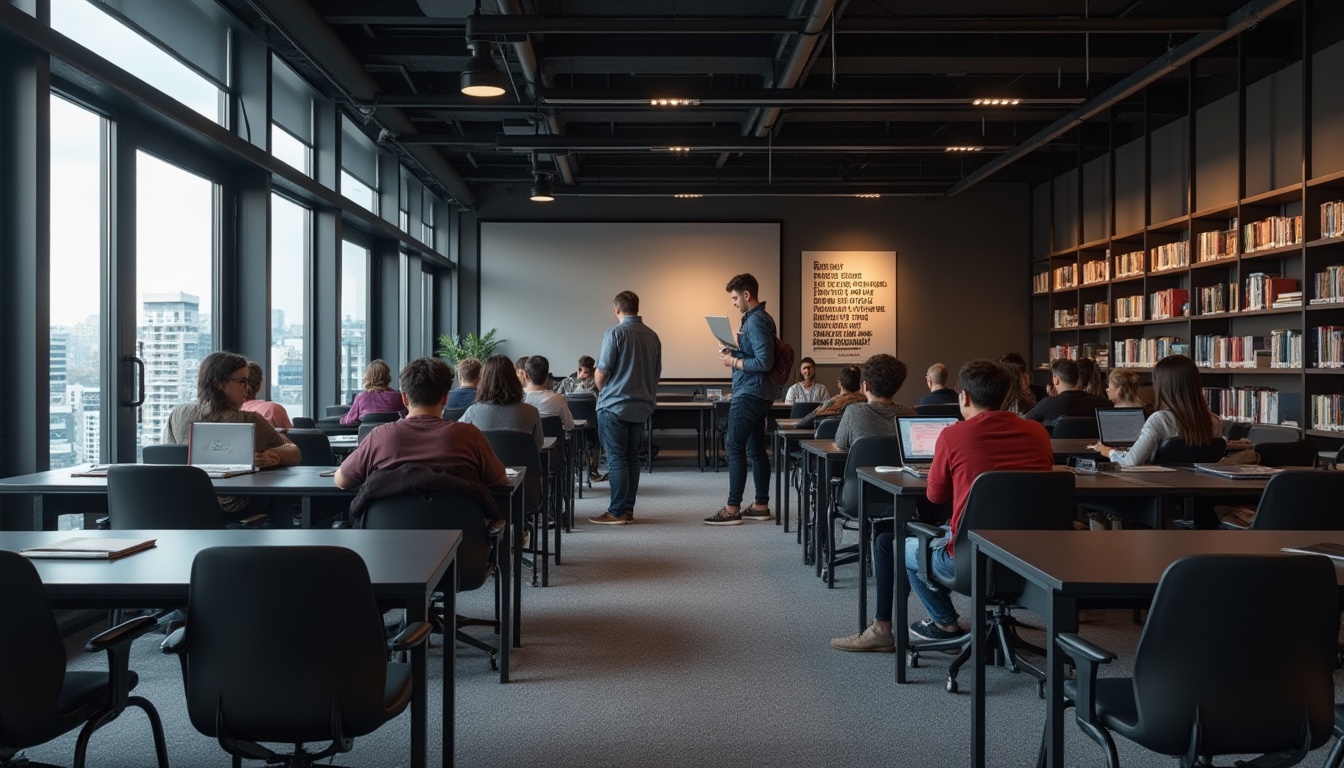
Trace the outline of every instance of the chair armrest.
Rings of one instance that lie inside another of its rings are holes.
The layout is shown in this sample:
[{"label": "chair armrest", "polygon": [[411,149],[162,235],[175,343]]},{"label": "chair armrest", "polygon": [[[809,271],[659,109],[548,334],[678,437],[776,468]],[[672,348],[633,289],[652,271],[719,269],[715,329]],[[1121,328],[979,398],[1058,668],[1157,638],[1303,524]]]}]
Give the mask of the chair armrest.
[{"label": "chair armrest", "polygon": [[[907,532],[915,536],[919,543],[919,556],[918,575],[928,583],[933,583],[937,581],[933,573],[932,562],[932,542],[946,535],[944,531],[939,527],[915,521],[907,522]],[[903,559],[903,553],[897,553],[898,557]]]},{"label": "chair armrest", "polygon": [[158,624],[154,616],[143,615],[124,622],[100,633],[89,640],[85,647],[85,652],[100,652],[122,643],[128,643],[156,628]]},{"label": "chair armrest", "polygon": [[1057,639],[1057,644],[1061,650],[1077,663],[1086,661],[1095,664],[1109,663],[1117,658],[1117,654],[1107,649],[1101,647],[1083,638],[1075,633],[1061,633]]},{"label": "chair armrest", "polygon": [[332,521],[331,528],[336,529],[348,529],[352,527],[348,521],[339,519]]},{"label": "chair armrest", "polygon": [[186,627],[180,627],[170,633],[160,645],[161,652],[165,654],[181,654],[184,650]]},{"label": "chair armrest", "polygon": [[101,530],[110,530],[110,516],[104,516],[96,519],[95,524],[96,529]]},{"label": "chair armrest", "polygon": [[153,616],[140,616],[103,632],[90,639],[84,649],[89,652],[105,651],[107,655],[109,706],[118,709],[125,706],[131,687],[131,675],[129,671],[129,655],[132,641],[158,626],[157,621]]},{"label": "chair armrest", "polygon": [[[400,652],[408,650],[423,643],[430,633],[432,628],[428,622],[415,622],[404,629],[393,638],[390,645],[392,652]],[[450,628],[447,642],[453,642]],[[451,621],[451,617],[446,617]]]},{"label": "chair armrest", "polygon": [[924,546],[933,541],[945,535],[945,532],[939,527],[916,521],[911,521],[907,523],[907,532],[919,539]]},{"label": "chair armrest", "polygon": [[1092,643],[1073,633],[1063,633],[1056,640],[1057,646],[1074,664],[1077,673],[1075,680],[1077,694],[1075,703],[1076,709],[1076,716],[1079,721],[1094,725],[1098,723],[1095,694],[1099,667],[1117,658],[1116,654]]},{"label": "chair armrest", "polygon": [[1247,528],[1228,520],[1222,520],[1220,523],[1220,529],[1229,530],[1247,530]]},{"label": "chair armrest", "polygon": [[246,528],[256,527],[269,519],[269,514],[264,513],[261,513],[241,519],[239,522],[241,527]]}]

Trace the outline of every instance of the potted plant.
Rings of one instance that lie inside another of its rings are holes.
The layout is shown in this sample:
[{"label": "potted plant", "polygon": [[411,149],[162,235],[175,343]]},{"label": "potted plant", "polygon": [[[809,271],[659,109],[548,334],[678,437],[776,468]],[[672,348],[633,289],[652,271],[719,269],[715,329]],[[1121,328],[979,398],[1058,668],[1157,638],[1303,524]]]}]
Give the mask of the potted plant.
[{"label": "potted plant", "polygon": [[474,333],[469,333],[463,338],[439,334],[436,355],[447,359],[454,365],[467,358],[474,358],[483,362],[491,356],[496,348],[506,340],[496,338],[496,329],[492,329],[483,336],[479,336]]}]

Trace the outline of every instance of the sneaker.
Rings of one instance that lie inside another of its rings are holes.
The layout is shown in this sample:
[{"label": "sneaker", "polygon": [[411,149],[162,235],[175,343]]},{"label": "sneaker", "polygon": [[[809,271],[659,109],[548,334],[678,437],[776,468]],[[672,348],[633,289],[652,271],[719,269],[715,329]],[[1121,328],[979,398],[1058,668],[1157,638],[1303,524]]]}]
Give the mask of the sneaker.
[{"label": "sneaker", "polygon": [[931,641],[952,640],[965,636],[967,631],[959,627],[955,632],[945,630],[929,619],[911,624],[909,630],[911,638],[918,640]]},{"label": "sneaker", "polygon": [[607,512],[598,517],[590,518],[589,522],[596,524],[609,525],[625,525],[632,521],[625,515],[615,516]]},{"label": "sneaker", "polygon": [[880,633],[874,623],[861,632],[847,637],[831,639],[830,643],[832,647],[843,651],[892,653],[895,649],[894,635],[890,633]]},{"label": "sneaker", "polygon": [[768,508],[762,510],[758,510],[752,506],[748,506],[741,509],[740,515],[742,519],[746,520],[765,521],[769,521],[773,520],[772,511]]},{"label": "sneaker", "polygon": [[604,473],[600,474],[596,472],[591,472],[589,476],[590,482],[603,482],[607,481],[609,477],[609,473]]},{"label": "sneaker", "polygon": [[710,525],[718,525],[722,526],[731,525],[738,525],[742,524],[742,515],[739,513],[730,513],[725,506],[711,516],[704,519],[704,523]]}]

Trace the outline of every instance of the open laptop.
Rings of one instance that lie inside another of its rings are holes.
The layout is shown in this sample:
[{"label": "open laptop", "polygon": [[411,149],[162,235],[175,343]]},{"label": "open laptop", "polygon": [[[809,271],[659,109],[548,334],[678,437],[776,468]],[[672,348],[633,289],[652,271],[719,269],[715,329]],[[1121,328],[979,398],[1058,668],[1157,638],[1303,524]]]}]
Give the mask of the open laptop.
[{"label": "open laptop", "polygon": [[1142,407],[1118,407],[1114,408],[1100,408],[1096,410],[1096,416],[1098,428],[1099,442],[1107,446],[1119,448],[1129,448],[1136,442],[1147,417]]},{"label": "open laptop", "polygon": [[211,478],[223,478],[256,472],[254,442],[254,425],[250,423],[214,423],[200,422],[191,425],[188,458],[189,465],[203,469]]},{"label": "open laptop", "polygon": [[732,349],[736,349],[738,345],[728,317],[724,316],[704,316],[713,334],[722,346]]},{"label": "open laptop", "polygon": [[959,421],[955,416],[933,416],[931,417],[897,417],[897,423],[902,461],[902,471],[920,478],[927,478],[934,455],[934,450],[938,437],[945,428]]}]

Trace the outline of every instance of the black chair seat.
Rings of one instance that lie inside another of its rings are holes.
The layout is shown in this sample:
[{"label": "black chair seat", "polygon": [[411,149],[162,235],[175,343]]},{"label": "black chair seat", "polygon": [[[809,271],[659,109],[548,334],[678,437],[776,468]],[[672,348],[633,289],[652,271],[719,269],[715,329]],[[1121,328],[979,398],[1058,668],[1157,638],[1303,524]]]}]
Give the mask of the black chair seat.
[{"label": "black chair seat", "polygon": [[[1137,703],[1133,694],[1132,681],[1128,678],[1101,678],[1097,682],[1098,715],[1105,720],[1111,729],[1129,738],[1136,728],[1139,721]],[[1077,681],[1073,678],[1065,681],[1065,695],[1071,700],[1077,700]]]},{"label": "black chair seat", "polygon": [[[66,718],[73,718],[77,723],[88,719],[89,713],[106,703],[109,674],[104,671],[68,671],[56,703],[56,711]],[[129,683],[128,690],[134,690],[138,682],[138,675],[131,670],[128,677]],[[66,727],[54,735],[70,730]]]}]

